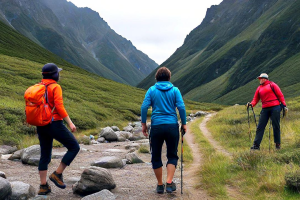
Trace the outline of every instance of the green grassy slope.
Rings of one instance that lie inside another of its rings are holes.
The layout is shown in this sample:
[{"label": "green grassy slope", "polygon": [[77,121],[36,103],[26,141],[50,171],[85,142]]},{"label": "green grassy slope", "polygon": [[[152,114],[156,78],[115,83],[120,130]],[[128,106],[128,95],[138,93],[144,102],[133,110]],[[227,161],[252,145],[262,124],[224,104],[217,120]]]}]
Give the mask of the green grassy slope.
[{"label": "green grassy slope", "polygon": [[[25,104],[23,96],[26,89],[41,80],[41,69],[45,63],[53,62],[64,69],[61,73],[61,79],[59,83],[63,89],[64,104],[69,114],[79,131],[112,125],[117,125],[121,127],[132,120],[135,120],[136,116],[140,114],[140,108],[146,91],[106,79],[86,71],[65,61],[49,51],[44,49],[6,25],[0,22],[0,144],[9,144],[13,145],[18,144],[22,141],[26,135],[35,133],[35,127],[28,127],[25,123]],[[202,104],[197,102],[187,101],[187,109],[194,110],[221,110],[222,106],[211,104]]]}]

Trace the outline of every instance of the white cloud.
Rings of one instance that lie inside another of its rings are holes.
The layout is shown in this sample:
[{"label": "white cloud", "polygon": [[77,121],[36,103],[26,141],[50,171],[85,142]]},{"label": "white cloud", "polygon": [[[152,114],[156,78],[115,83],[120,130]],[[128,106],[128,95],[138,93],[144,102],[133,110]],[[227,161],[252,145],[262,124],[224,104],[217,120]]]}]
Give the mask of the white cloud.
[{"label": "white cloud", "polygon": [[222,0],[211,0],[207,1],[201,0],[154,0],[150,1],[136,0],[96,0],[67,0],[70,1],[79,7],[88,7],[98,12],[100,15],[109,25],[113,29],[119,34],[131,41],[138,49],[142,51],[159,64],[160,64],[173,54],[176,49],[182,45],[187,34],[200,24],[205,16],[208,7],[219,4]]}]

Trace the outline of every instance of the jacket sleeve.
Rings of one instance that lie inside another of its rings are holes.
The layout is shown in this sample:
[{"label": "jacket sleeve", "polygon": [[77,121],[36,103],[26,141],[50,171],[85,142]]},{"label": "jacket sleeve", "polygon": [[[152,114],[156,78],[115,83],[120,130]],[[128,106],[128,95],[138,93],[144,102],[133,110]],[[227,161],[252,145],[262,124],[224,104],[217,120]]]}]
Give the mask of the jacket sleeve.
[{"label": "jacket sleeve", "polygon": [[61,117],[64,118],[68,116],[68,114],[64,107],[63,103],[62,90],[61,86],[59,85],[57,85],[54,89],[54,105],[56,110]]},{"label": "jacket sleeve", "polygon": [[278,99],[279,97],[280,102],[285,106],[286,106],[286,102],[285,101],[284,96],[278,85],[275,83],[271,84],[273,85],[274,90],[277,97]]},{"label": "jacket sleeve", "polygon": [[177,87],[176,94],[176,106],[179,112],[180,117],[181,119],[182,125],[186,125],[186,111],[184,102],[181,94],[178,88]]},{"label": "jacket sleeve", "polygon": [[256,91],[254,95],[254,97],[252,101],[251,102],[251,103],[253,107],[258,103],[260,99],[259,92],[260,86],[259,86]]},{"label": "jacket sleeve", "polygon": [[147,118],[147,114],[148,108],[152,105],[151,102],[152,104],[151,99],[151,89],[150,87],[145,95],[145,97],[143,103],[141,107],[141,121],[142,123],[146,123]]}]

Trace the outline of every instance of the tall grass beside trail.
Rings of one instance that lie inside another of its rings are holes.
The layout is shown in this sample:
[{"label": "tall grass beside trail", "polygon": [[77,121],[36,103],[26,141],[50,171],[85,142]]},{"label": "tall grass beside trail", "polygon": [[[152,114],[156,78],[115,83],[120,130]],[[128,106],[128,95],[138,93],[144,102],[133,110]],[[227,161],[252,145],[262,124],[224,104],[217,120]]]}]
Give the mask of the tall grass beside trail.
[{"label": "tall grass beside trail", "polygon": [[[299,192],[291,190],[285,186],[285,173],[292,172],[299,170],[300,158],[300,97],[286,101],[290,112],[281,122],[281,135],[282,149],[276,151],[273,136],[273,131],[271,127],[271,135],[270,144],[271,150],[269,153],[269,124],[267,125],[261,145],[261,151],[250,151],[250,148],[253,143],[256,128],[253,117],[252,110],[250,110],[250,129],[252,136],[250,142],[249,137],[249,131],[247,110],[245,106],[234,106],[226,108],[220,112],[208,122],[208,128],[211,132],[213,136],[225,149],[233,154],[232,160],[225,160],[223,165],[229,166],[229,170],[230,178],[226,181],[247,198],[252,199],[300,199]],[[254,110],[258,121],[261,105],[257,105]],[[212,165],[207,167],[212,171],[215,167]],[[219,177],[222,179],[223,175]]]}]

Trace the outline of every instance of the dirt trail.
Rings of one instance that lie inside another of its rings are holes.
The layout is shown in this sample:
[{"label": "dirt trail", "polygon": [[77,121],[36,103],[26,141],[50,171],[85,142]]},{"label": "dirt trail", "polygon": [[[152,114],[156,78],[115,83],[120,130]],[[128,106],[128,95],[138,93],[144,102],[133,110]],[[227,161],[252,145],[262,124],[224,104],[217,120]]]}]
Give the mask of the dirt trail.
[{"label": "dirt trail", "polygon": [[231,157],[231,154],[227,151],[214,139],[212,135],[207,128],[206,123],[207,125],[207,123],[211,118],[217,114],[218,113],[211,113],[213,114],[208,114],[203,120],[199,126],[199,127],[203,134],[208,140],[215,149],[220,152],[229,157]]},{"label": "dirt trail", "polygon": [[186,192],[188,198],[197,200],[200,199],[211,199],[206,193],[206,191],[200,188],[201,189],[196,189],[195,186],[200,186],[201,188],[201,181],[198,173],[201,166],[202,160],[202,155],[199,149],[198,145],[195,141],[195,138],[192,132],[190,127],[192,123],[189,123],[187,132],[184,137],[189,147],[191,148],[193,157],[193,163],[185,170],[184,171],[184,180],[186,180],[183,185]]},{"label": "dirt trail", "polygon": [[[211,113],[213,114],[208,114],[199,125],[199,127],[204,136],[207,138],[210,143],[217,151],[222,153],[230,158],[232,158],[232,154],[230,153],[225,149],[215,140],[210,132],[207,127],[207,123],[211,118],[217,114],[218,113]],[[230,185],[226,185],[226,190],[227,188],[228,195],[230,198],[231,199],[237,199],[241,200],[248,199],[243,196],[243,195],[239,193],[237,189]]]}]

